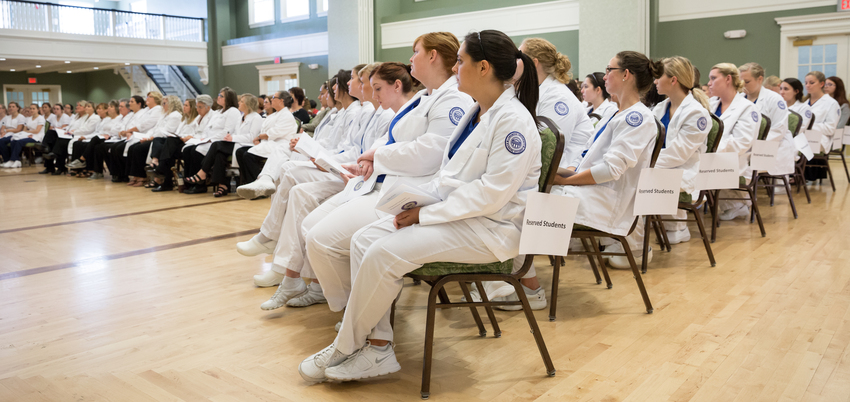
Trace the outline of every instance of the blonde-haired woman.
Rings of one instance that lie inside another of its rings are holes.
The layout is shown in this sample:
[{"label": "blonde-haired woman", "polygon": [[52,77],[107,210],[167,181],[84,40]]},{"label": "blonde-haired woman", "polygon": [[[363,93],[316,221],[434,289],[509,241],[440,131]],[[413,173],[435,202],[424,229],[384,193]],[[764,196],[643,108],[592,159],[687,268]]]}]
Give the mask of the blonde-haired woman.
[{"label": "blonde-haired woman", "polygon": [[564,154],[562,158],[562,167],[567,167],[569,163],[584,150],[584,146],[593,133],[593,125],[581,103],[566,85],[571,79],[571,62],[567,56],[558,52],[555,46],[547,40],[538,38],[528,38],[523,41],[519,49],[530,56],[536,65],[540,96],[536,109],[537,115],[546,117],[552,120],[565,138]]},{"label": "blonde-haired woman", "polygon": [[797,151],[793,143],[793,137],[788,127],[788,111],[786,102],[778,93],[770,90],[764,90],[763,86],[765,74],[764,68],[759,64],[751,62],[739,67],[739,72],[744,83],[744,90],[746,97],[754,103],[758,112],[770,119],[771,126],[766,140],[779,143],[776,166],[767,172],[772,175],[788,175],[794,173],[794,161]]},{"label": "blonde-haired woman", "polygon": [[[826,81],[825,75],[819,71],[813,71],[806,74],[804,85],[809,96],[808,103],[814,116],[814,122],[812,129],[822,133],[821,142],[822,151],[825,149],[827,153],[831,150],[832,144],[832,139],[841,116],[841,109],[839,103],[834,99],[824,92],[824,88]],[[819,179],[826,178],[826,169],[818,168],[812,168],[806,167],[805,177],[807,181],[811,181]],[[822,160],[812,160],[806,165],[815,166],[823,166],[827,163]],[[819,152],[819,150],[813,150],[813,152]]]},{"label": "blonde-haired woman", "polygon": [[782,80],[777,76],[772,75],[765,78],[763,83],[763,87],[774,92],[779,93]]},{"label": "blonde-haired woman", "polygon": [[[751,180],[752,170],[748,165],[753,143],[757,137],[760,126],[761,117],[753,103],[747,99],[742,92],[744,84],[740,77],[738,68],[734,64],[728,63],[720,63],[712,67],[709,76],[709,87],[713,97],[710,102],[709,110],[722,120],[724,124],[724,132],[716,152],[732,152],[737,154],[739,158],[739,175],[747,182]],[[718,206],[720,210],[719,219],[724,220],[729,220],[750,215],[749,206],[749,201],[737,200],[720,200]],[[720,197],[738,197],[738,193],[726,190],[720,192]]]},{"label": "blonde-haired woman", "polygon": [[162,147],[157,149],[152,149],[151,156],[151,164],[155,173],[153,192],[170,191],[173,189],[173,178],[171,169],[174,165],[184,145],[183,137],[191,137],[195,135],[202,118],[198,111],[195,99],[187,99],[182,105],[182,113],[180,122],[174,135],[166,135]]},{"label": "blonde-haired woman", "polygon": [[[156,94],[148,97],[148,106],[152,108],[148,113],[152,118],[158,115],[163,116],[158,119],[153,127],[144,132],[139,132],[133,135],[139,137],[138,142],[130,147],[127,160],[128,168],[128,175],[134,177],[130,185],[134,187],[140,187],[144,185],[144,180],[147,175],[146,170],[146,161],[154,144],[154,139],[175,136],[182,117],[182,104],[179,98],[172,95],[165,98],[156,103]],[[157,146],[158,150],[165,143],[159,142]],[[152,99],[156,106],[151,107]],[[160,106],[160,110],[155,109]],[[149,188],[155,186],[151,184]]]},{"label": "blonde-haired woman", "polygon": [[239,148],[253,146],[254,140],[259,136],[264,120],[256,111],[259,102],[253,94],[244,94],[238,97],[238,109],[244,116],[242,121],[233,134],[227,134],[222,141],[213,142],[208,152],[202,161],[201,168],[197,174],[203,180],[210,176],[210,182],[216,186],[214,197],[221,197],[229,194],[230,184],[225,172],[228,166],[227,158],[231,155],[234,168],[239,166],[234,152]]}]

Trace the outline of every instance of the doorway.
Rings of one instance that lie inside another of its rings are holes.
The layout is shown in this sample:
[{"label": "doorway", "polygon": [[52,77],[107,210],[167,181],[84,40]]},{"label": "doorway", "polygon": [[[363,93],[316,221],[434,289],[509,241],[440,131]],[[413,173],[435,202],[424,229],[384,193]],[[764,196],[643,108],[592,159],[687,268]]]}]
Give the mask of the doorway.
[{"label": "doorway", "polygon": [[40,106],[46,102],[53,104],[62,102],[61,91],[61,85],[9,85],[3,84],[3,92],[4,98],[3,102],[6,106],[10,102],[16,102],[22,106],[28,105],[32,103],[36,103]]}]

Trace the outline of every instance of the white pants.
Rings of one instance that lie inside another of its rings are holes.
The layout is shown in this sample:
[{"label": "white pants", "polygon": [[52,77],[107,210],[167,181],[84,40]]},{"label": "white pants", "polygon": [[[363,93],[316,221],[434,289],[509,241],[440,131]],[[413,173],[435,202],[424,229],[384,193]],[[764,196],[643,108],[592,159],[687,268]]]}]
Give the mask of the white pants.
[{"label": "white pants", "polygon": [[350,256],[351,237],[360,229],[388,215],[376,210],[375,206],[380,197],[380,192],[377,188],[371,192],[342,204],[339,196],[333,197],[312,212],[304,221],[302,230],[305,234],[307,256],[314,272],[322,286],[324,294],[332,311],[341,311],[346,305],[350,293],[353,274]]},{"label": "white pants", "polygon": [[290,161],[290,155],[281,147],[273,147],[271,153],[268,157],[258,177],[264,175],[269,176],[277,185],[280,179],[287,170],[282,168],[286,163]]},{"label": "white pants", "polygon": [[[632,251],[638,253],[634,256],[637,257],[641,255],[643,248],[643,244],[645,233],[644,234],[645,219],[641,218],[630,235],[626,236],[627,243]],[[615,244],[620,244],[619,242],[615,242]]]},{"label": "white pants", "polygon": [[[687,222],[680,222],[682,221],[674,222],[663,222],[666,231],[676,232],[681,231],[687,229]],[[676,215],[670,216],[663,216],[663,218],[680,219],[688,219],[688,212],[685,210],[678,210]]]},{"label": "white pants", "polygon": [[[496,262],[497,258],[465,222],[459,221],[435,225],[422,226],[418,224],[398,230],[393,227],[393,216],[387,216],[359,230],[351,239],[351,266],[356,270],[350,296],[340,330],[334,342],[337,349],[346,354],[351,354],[364,345],[367,339],[393,340],[393,334],[389,319],[393,302],[402,289],[404,275],[430,262],[446,261],[477,264]],[[322,282],[323,289],[327,290],[326,283]],[[344,277],[343,273],[337,273],[340,277]]]},{"label": "white pants", "polygon": [[[287,209],[289,198],[289,193],[295,185],[309,182],[320,181],[329,174],[320,171],[310,162],[293,162],[289,161],[282,164],[278,169],[281,179],[276,191],[272,198],[270,209],[261,227],[260,232],[266,237],[270,239],[279,239],[282,225]],[[293,170],[292,174],[288,173]]]},{"label": "white pants", "polygon": [[[718,212],[722,213],[726,211],[739,208],[743,206],[750,206],[752,202],[743,200],[718,200]],[[734,190],[720,190],[719,194],[719,198],[739,198],[748,197],[747,192]],[[744,176],[747,184],[751,181],[750,177]]]}]

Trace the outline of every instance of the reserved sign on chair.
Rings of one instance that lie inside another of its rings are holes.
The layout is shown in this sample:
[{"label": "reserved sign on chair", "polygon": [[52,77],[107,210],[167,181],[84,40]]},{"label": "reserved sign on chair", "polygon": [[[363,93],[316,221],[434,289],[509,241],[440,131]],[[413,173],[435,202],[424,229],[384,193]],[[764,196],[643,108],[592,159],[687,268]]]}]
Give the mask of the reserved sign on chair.
[{"label": "reserved sign on chair", "polygon": [[751,157],[750,166],[755,170],[763,172],[766,172],[775,168],[776,164],[776,157],[778,153],[779,142],[763,140],[755,140],[753,144],[753,150]]},{"label": "reserved sign on chair", "polygon": [[696,177],[695,185],[696,191],[739,188],[739,178],[738,154],[731,152],[719,152],[717,153],[710,153],[700,154],[700,158],[699,171]]},{"label": "reserved sign on chair", "polygon": [[[810,146],[810,142],[807,135],[799,135],[794,138],[794,144],[796,149],[803,154],[803,155],[807,160],[811,160],[814,155],[812,148]],[[819,138],[816,142],[816,146],[819,147]]]},{"label": "reserved sign on chair", "polygon": [[678,208],[678,203],[680,188],[684,170],[680,169],[668,169],[642,168],[637,188],[634,206],[634,215],[676,215]]},{"label": "reserved sign on chair", "polygon": [[531,254],[540,255],[567,256],[571,235],[580,199],[559,195],[535,192],[528,195],[519,248],[519,253],[523,255]]},{"label": "reserved sign on chair", "polygon": [[811,130],[806,130],[805,135],[808,142],[809,147],[813,153],[817,153],[821,152],[822,148],[821,143],[821,139],[823,135],[820,131],[813,129]]}]

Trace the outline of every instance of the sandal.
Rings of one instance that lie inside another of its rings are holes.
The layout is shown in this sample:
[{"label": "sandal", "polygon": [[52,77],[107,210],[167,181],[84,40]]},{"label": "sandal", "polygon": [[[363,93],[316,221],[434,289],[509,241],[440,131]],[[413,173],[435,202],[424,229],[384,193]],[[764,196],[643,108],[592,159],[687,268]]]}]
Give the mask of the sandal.
[{"label": "sandal", "polygon": [[198,184],[203,180],[196,174],[187,178],[184,178],[184,182],[191,184]]},{"label": "sandal", "polygon": [[219,185],[214,193],[214,197],[217,198],[225,196],[229,194],[229,186]]},{"label": "sandal", "polygon": [[150,181],[146,183],[145,183],[144,187],[147,188],[153,188],[159,186],[154,181]]}]

